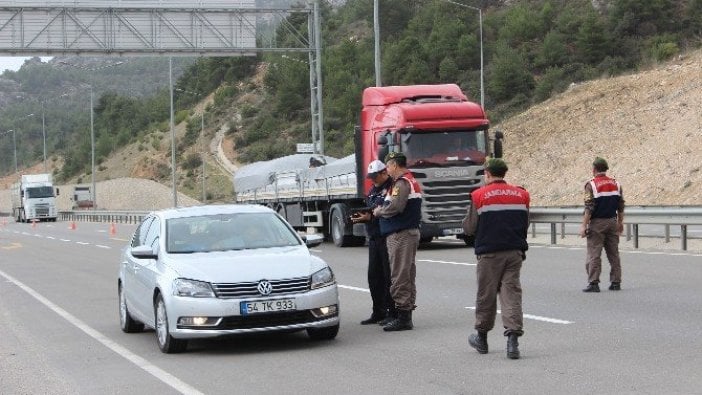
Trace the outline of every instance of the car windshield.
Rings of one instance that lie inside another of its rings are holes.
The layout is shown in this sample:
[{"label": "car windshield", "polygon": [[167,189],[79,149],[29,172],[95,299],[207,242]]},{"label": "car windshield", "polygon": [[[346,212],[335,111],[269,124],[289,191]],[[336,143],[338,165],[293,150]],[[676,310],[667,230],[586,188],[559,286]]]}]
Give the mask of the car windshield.
[{"label": "car windshield", "polygon": [[168,219],[166,223],[167,253],[188,253],[267,248],[300,245],[300,241],[295,233],[280,217],[273,213],[241,213],[237,214],[229,214],[198,216]]},{"label": "car windshield", "polygon": [[26,193],[27,191],[27,198],[43,198],[54,197],[54,192],[52,186],[44,186],[40,187],[35,187],[27,188]]},{"label": "car windshield", "polygon": [[429,167],[444,167],[483,164],[486,154],[485,132],[481,130],[460,130],[458,131],[442,131],[405,133],[401,135],[402,149],[408,159],[408,167],[412,168]]}]

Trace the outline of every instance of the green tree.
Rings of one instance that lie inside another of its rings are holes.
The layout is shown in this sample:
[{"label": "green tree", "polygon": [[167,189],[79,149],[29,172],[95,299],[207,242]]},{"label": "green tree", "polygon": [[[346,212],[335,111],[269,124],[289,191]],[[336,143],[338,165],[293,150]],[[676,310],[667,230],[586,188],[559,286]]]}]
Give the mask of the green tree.
[{"label": "green tree", "polygon": [[500,44],[497,49],[489,69],[488,86],[489,93],[493,100],[502,101],[506,101],[519,94],[529,97],[534,84],[534,79],[524,59],[519,52],[510,47],[505,44]]}]

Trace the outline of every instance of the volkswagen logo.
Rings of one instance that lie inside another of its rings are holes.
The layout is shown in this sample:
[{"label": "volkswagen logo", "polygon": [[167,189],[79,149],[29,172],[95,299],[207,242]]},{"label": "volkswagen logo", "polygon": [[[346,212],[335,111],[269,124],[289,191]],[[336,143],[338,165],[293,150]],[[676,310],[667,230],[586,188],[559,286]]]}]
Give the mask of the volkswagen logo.
[{"label": "volkswagen logo", "polygon": [[267,295],[271,294],[272,290],[272,286],[270,282],[266,280],[261,280],[263,281],[260,281],[257,287],[258,292],[262,295]]}]

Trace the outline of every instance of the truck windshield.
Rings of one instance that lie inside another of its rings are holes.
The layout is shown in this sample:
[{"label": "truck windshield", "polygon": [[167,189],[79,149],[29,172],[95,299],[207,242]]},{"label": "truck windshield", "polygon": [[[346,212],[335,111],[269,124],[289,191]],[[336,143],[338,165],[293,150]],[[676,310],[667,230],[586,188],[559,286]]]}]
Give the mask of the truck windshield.
[{"label": "truck windshield", "polygon": [[439,131],[406,133],[401,135],[401,148],[408,160],[408,167],[412,168],[431,167],[446,167],[482,164],[486,156],[485,130],[463,130],[461,131]]},{"label": "truck windshield", "polygon": [[27,188],[26,192],[27,198],[43,198],[54,197],[53,187],[49,186],[43,186],[41,187],[35,187]]}]

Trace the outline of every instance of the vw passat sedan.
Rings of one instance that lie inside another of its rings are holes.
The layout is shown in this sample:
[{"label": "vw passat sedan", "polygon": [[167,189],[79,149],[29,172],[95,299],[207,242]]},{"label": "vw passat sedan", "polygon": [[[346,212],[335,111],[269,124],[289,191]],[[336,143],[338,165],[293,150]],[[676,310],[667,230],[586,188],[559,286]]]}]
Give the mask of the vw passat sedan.
[{"label": "vw passat sedan", "polygon": [[186,350],[188,339],[212,337],[250,332],[306,330],[311,339],[334,339],[339,329],[338,289],[332,270],[323,260],[310,254],[307,246],[320,245],[322,237],[309,236],[303,240],[284,219],[270,209],[253,205],[206,206],[170,209],[153,213],[146,217],[136,230],[129,245],[123,250],[118,282],[120,325],[124,332],[139,332],[146,326],[155,329],[161,352],[170,353]]}]

